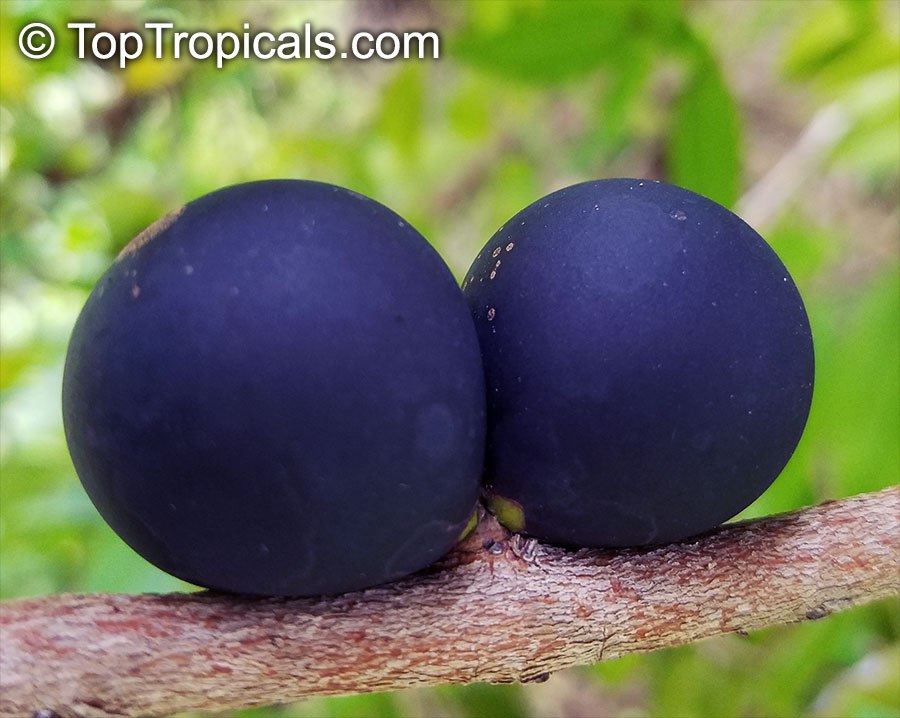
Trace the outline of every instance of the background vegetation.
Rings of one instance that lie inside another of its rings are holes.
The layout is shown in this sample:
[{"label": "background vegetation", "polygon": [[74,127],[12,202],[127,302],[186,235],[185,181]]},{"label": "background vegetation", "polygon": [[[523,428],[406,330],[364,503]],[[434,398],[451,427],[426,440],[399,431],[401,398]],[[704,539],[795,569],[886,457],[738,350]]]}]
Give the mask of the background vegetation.
[{"label": "background vegetation", "polygon": [[[189,588],[139,559],[102,523],[77,481],[65,448],[59,406],[62,365],[69,330],[92,285],[128,238],[171,208],[228,183],[271,177],[313,178],[349,186],[394,208],[435,244],[459,277],[496,226],[548,191],[585,179],[615,176],[661,178],[688,186],[740,210],[778,250],[804,294],[815,334],[818,370],[813,409],[806,435],[786,472],[745,515],[759,515],[887,486],[900,480],[900,274],[898,270],[898,192],[900,177],[900,5],[893,1],[751,2],[402,2],[61,2],[6,0],[0,4],[0,177],[2,185],[0,260],[0,422],[0,596],[8,598],[64,591],[165,591]],[[506,716],[900,716],[900,610],[892,601],[861,608],[823,621],[720,639],[561,673],[543,685],[448,688],[312,701],[281,709],[258,709],[243,716]],[[181,28],[301,28],[304,20],[346,39],[354,29],[437,29],[442,36],[438,61],[232,61],[222,71],[204,62],[141,60],[122,71],[109,64],[73,60],[71,41],[63,35],[52,59],[29,62],[18,53],[15,34],[28,21],[43,21],[60,30],[68,20],[88,18],[116,30],[167,17]]]}]

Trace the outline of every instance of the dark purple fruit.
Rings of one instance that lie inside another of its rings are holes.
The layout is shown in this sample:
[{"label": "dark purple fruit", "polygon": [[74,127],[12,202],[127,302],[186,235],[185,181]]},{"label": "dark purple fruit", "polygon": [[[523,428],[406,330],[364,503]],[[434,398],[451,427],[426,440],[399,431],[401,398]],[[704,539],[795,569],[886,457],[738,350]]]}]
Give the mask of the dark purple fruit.
[{"label": "dark purple fruit", "polygon": [[810,326],[798,290],[775,253],[753,229],[724,207],[685,189],[650,181],[617,179],[584,183],[555,192],[521,211],[493,236],[474,263],[463,285],[481,341],[488,393],[487,490],[499,515],[514,529],[560,544],[615,547],[659,543],[681,539],[714,527],[744,509],[767,488],[787,463],[803,432],[812,396],[814,361]]},{"label": "dark purple fruit", "polygon": [[477,339],[465,302],[448,268],[421,235],[385,206],[343,188],[306,181],[267,181],[229,187],[200,198],[148,228],[129,245],[97,284],[75,326],[65,366],[63,409],[67,439],[77,472],[100,513],[132,548],[165,571],[193,583],[221,590],[254,594],[317,595],[363,588],[409,574],[435,561],[453,545],[471,517],[478,496],[485,428],[483,376]]}]

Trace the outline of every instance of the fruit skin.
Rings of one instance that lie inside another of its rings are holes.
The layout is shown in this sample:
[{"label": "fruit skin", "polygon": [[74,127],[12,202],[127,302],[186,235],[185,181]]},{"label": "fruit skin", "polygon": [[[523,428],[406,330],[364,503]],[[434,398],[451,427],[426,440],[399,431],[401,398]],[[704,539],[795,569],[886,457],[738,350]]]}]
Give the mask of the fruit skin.
[{"label": "fruit skin", "polygon": [[605,547],[644,545],[678,540],[708,530],[744,509],[769,486],[785,465],[800,439],[810,408],[814,371],[812,333],[800,295],[780,259],[757,233],[726,208],[685,189],[651,181],[616,179],[583,183],[555,192],[527,207],[501,227],[476,258],[463,284],[481,342],[488,393],[487,492],[499,505],[520,508],[525,533],[559,544]]},{"label": "fruit skin", "polygon": [[389,209],[354,192],[322,183],[281,180],[232,186],[200,198],[140,234],[99,281],[77,321],[68,350],[63,387],[63,415],[70,452],[81,481],[103,517],[132,548],[163,570],[196,584],[230,592],[287,595],[340,593],[388,581],[430,565],[453,545],[471,517],[478,496],[485,428],[483,375],[476,334],[463,297],[448,268],[420,234]]}]

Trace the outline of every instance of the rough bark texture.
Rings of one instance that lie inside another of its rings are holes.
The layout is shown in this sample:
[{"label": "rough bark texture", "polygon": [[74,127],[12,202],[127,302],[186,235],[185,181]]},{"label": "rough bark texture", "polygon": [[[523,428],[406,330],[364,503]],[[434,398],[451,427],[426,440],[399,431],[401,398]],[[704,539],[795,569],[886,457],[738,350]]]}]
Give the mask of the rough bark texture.
[{"label": "rough bark texture", "polygon": [[562,668],[768,625],[817,618],[860,603],[897,594],[900,589],[900,488],[895,487],[793,513],[724,527],[694,540],[647,550],[568,551],[510,535],[487,515],[474,533],[438,566],[388,586],[328,599],[252,599],[207,593],[163,595],[62,595],[6,602],[0,615],[0,715],[40,715],[42,709],[64,716],[162,715],[193,709],[218,709],[295,700],[301,697],[394,689],[416,685],[537,680]]}]

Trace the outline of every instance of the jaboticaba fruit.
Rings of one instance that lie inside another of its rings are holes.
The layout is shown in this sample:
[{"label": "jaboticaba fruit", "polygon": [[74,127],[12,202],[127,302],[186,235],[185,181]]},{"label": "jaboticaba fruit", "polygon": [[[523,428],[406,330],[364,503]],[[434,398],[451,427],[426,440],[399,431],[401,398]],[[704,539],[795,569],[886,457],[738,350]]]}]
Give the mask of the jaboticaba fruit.
[{"label": "jaboticaba fruit", "polygon": [[510,527],[552,542],[582,546],[629,546],[674,541],[711,528],[745,508],[768,487],[788,461],[801,436],[810,407],[814,370],[811,330],[800,295],[780,259],[755,231],[724,207],[685,189],[650,181],[615,179],[574,185],[539,200],[512,218],[492,237],[473,264],[463,286],[481,341],[488,396],[488,436],[485,481],[496,512]]},{"label": "jaboticaba fruit", "polygon": [[476,333],[463,297],[448,268],[424,238],[395,213],[372,200],[336,186],[304,181],[267,181],[229,187],[200,198],[154,224],[130,243],[95,287],[74,328],[66,362],[63,392],[65,429],[75,468],[93,502],[114,530],[141,555],[164,570],[193,583],[222,590],[257,594],[308,595],[342,592],[388,581],[425,567],[451,548],[469,521],[478,498],[485,428],[483,375]]}]

